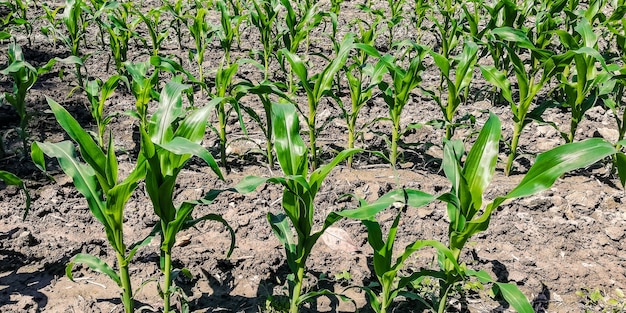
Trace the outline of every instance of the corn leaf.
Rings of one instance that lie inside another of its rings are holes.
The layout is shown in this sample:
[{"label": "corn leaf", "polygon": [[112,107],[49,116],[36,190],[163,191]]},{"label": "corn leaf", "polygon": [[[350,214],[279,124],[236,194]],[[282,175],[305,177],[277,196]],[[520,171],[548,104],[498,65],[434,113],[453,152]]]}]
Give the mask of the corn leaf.
[{"label": "corn leaf", "polygon": [[74,265],[79,263],[86,265],[93,270],[107,275],[114,281],[115,281],[118,286],[122,287],[121,279],[120,278],[112,267],[98,257],[92,255],[80,253],[74,256],[71,261],[66,267],[66,275],[71,281],[75,281],[73,277],[72,272]]}]

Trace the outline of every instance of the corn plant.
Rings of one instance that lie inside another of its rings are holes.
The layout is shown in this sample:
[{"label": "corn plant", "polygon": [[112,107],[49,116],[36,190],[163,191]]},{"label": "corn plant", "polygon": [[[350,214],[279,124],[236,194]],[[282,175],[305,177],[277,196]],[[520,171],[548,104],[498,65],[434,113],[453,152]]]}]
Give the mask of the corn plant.
[{"label": "corn plant", "polygon": [[[62,18],[67,30],[67,35],[62,38],[64,43],[70,50],[72,56],[79,58],[84,61],[86,57],[81,54],[81,40],[84,40],[84,36],[86,32],[87,22],[83,15],[83,8],[85,4],[83,0],[67,0],[63,11]],[[79,88],[83,86],[82,63],[75,63],[75,70],[78,82],[78,86]]]},{"label": "corn plant", "polygon": [[290,302],[289,307],[289,313],[297,313],[300,305],[320,295],[334,294],[330,291],[326,290],[303,293],[303,287],[307,260],[315,244],[325,230],[342,217],[332,212],[327,216],[321,229],[313,232],[313,219],[315,212],[315,196],[322,186],[324,180],[330,171],[349,156],[362,151],[358,149],[345,150],[338,154],[332,161],[309,174],[309,150],[300,136],[299,129],[298,115],[295,107],[291,104],[274,104],[272,108],[273,130],[277,158],[285,176],[273,178],[247,177],[238,185],[237,190],[252,191],[265,182],[279,184],[284,187],[282,202],[283,214],[275,214],[271,212],[267,215],[273,231],[285,248],[287,263],[291,272],[288,278]]},{"label": "corn plant", "polygon": [[[501,90],[501,95],[511,106],[514,124],[514,131],[510,141],[510,150],[505,169],[506,176],[511,173],[512,165],[517,155],[518,142],[524,127],[531,122],[529,115],[530,109],[537,94],[552,77],[561,72],[568,66],[573,57],[571,53],[555,54],[549,51],[537,48],[522,31],[507,27],[503,27],[492,30],[493,34],[502,40],[498,44],[504,45],[508,59],[512,65],[518,86],[518,97],[513,101],[513,89],[510,81],[507,77],[507,73],[499,70],[494,66],[480,66],[483,77],[490,83]],[[530,68],[527,68],[516,51],[504,41],[513,43],[530,51],[531,55]]]},{"label": "corn plant", "polygon": [[[387,67],[381,62],[377,62],[376,64],[366,63],[369,55],[362,50],[375,49],[371,44],[371,40],[361,38],[360,43],[354,44],[360,51],[352,57],[352,64],[344,66],[343,71],[345,74],[350,94],[350,106],[345,105],[341,99],[337,97],[337,102],[341,110],[348,129],[348,138],[347,145],[348,149],[354,148],[355,141],[361,132],[357,130],[357,125],[359,113],[366,103],[372,99],[374,88],[382,81],[384,73],[387,73]],[[351,168],[353,158],[349,157],[347,163]]]},{"label": "corn plant", "polygon": [[231,62],[231,55],[232,47],[235,37],[235,33],[238,31],[240,16],[231,16],[231,15],[227,6],[223,0],[218,0],[217,3],[218,10],[220,11],[220,23],[221,27],[217,32],[217,34],[221,47],[224,51],[224,58],[222,64],[226,64],[226,66],[230,66]]},{"label": "corn plant", "polygon": [[[140,18],[142,22],[146,25],[150,38],[151,56],[159,56],[159,51],[163,42],[168,36],[168,29],[160,29],[161,20],[161,16],[164,12],[164,7],[152,8],[145,14],[140,11],[143,11],[133,6],[133,13],[137,14]],[[143,41],[145,46],[149,46],[144,38],[140,37],[138,38]]]},{"label": "corn plant", "polygon": [[[474,69],[478,56],[478,47],[473,41],[465,41],[462,53],[453,58],[448,58],[431,50],[429,51],[441,73],[441,82],[438,95],[433,92],[428,92],[439,106],[443,114],[446,131],[446,138],[451,140],[455,129],[458,125],[454,119],[458,107],[467,100],[471,81],[473,76]],[[447,89],[447,97],[444,99],[443,94]],[[454,70],[453,74],[450,70]]]},{"label": "corn plant", "polygon": [[286,49],[281,49],[280,53],[284,55],[291,65],[291,69],[298,77],[307,95],[308,107],[308,114],[307,123],[309,130],[309,140],[311,152],[311,160],[312,168],[316,170],[318,163],[316,138],[318,130],[316,124],[317,109],[320,102],[323,97],[332,91],[335,76],[342,68],[345,64],[354,45],[354,35],[350,33],[346,35],[341,44],[341,46],[335,57],[320,73],[310,76],[306,64],[298,55],[291,52]]},{"label": "corn plant", "polygon": [[45,19],[44,25],[40,27],[40,31],[43,35],[52,40],[52,44],[56,49],[57,40],[62,37],[59,30],[63,21],[57,19],[57,14],[64,7],[59,6],[52,10],[46,3],[41,3],[41,7],[44,11],[44,15],[43,15],[38,18],[42,20]]},{"label": "corn plant", "polygon": [[215,86],[216,90],[214,94],[214,99],[217,100],[217,105],[216,109],[218,121],[218,130],[220,154],[222,166],[224,166],[228,171],[228,167],[226,155],[227,139],[226,132],[227,116],[226,104],[230,104],[231,106],[236,112],[239,119],[240,125],[245,134],[247,134],[246,128],[244,124],[240,110],[239,103],[236,98],[231,95],[233,84],[233,79],[237,72],[239,64],[238,63],[234,63],[227,66],[220,66],[217,71],[215,81]]},{"label": "corn plant", "polygon": [[7,6],[10,13],[7,16],[3,18],[2,28],[7,28],[14,25],[20,27],[18,26],[23,26],[27,37],[29,47],[32,43],[31,38],[33,26],[27,17],[27,12],[30,5],[27,0],[10,0],[6,1],[0,2],[0,5]]},{"label": "corn plant", "polygon": [[387,0],[389,10],[389,14],[386,21],[387,25],[388,37],[388,46],[390,50],[394,41],[394,29],[404,18],[403,9],[404,3],[405,5],[406,0]]},{"label": "corn plant", "polygon": [[[161,93],[157,110],[151,117],[147,125],[141,126],[141,153],[146,159],[146,189],[153,205],[155,214],[160,218],[161,244],[161,252],[160,265],[164,275],[164,283],[161,289],[164,301],[164,312],[169,312],[171,295],[175,289],[172,285],[172,252],[178,232],[202,220],[212,220],[220,222],[227,226],[234,235],[227,223],[218,214],[209,214],[197,219],[192,219],[192,211],[199,202],[184,202],[178,206],[174,206],[173,199],[177,176],[191,157],[195,155],[203,159],[221,179],[222,175],[211,154],[204,148],[200,144],[205,133],[208,117],[215,103],[193,110],[187,114],[182,105],[182,94],[189,86],[172,81],[165,85]],[[228,254],[232,251],[234,242],[232,242]]]},{"label": "corn plant", "polygon": [[251,2],[254,8],[250,10],[250,20],[254,26],[258,29],[263,49],[262,53],[263,61],[264,81],[268,80],[269,76],[269,67],[270,57],[274,54],[278,43],[277,38],[277,30],[275,22],[279,12],[280,6],[279,0],[252,0]]},{"label": "corn plant", "polygon": [[73,58],[60,59],[54,58],[41,67],[36,68],[25,60],[21,47],[15,43],[10,43],[8,49],[8,57],[10,64],[4,69],[0,73],[11,77],[13,81],[13,92],[0,94],[0,101],[6,101],[12,106],[18,115],[20,120],[18,133],[23,145],[23,151],[25,158],[28,154],[28,126],[31,114],[27,111],[26,98],[29,91],[37,81],[39,76],[50,71],[57,61],[65,63],[74,63],[79,64],[80,60]]},{"label": "corn plant", "polygon": [[280,84],[264,81],[258,84],[254,84],[248,81],[244,81],[236,84],[234,88],[235,100],[239,103],[242,97],[250,95],[256,95],[263,105],[264,121],[254,108],[241,104],[240,106],[242,110],[248,114],[253,120],[257,122],[265,137],[266,141],[265,153],[270,168],[274,168],[274,156],[273,151],[274,147],[272,134],[273,126],[272,111],[273,101],[269,96],[274,95],[278,96],[281,100],[288,101],[290,100],[288,96],[280,90]]},{"label": "corn plant", "polygon": [[174,29],[179,46],[179,48],[182,52],[183,48],[183,42],[182,33],[183,29],[182,26],[187,24],[187,15],[183,7],[183,0],[177,0],[173,1],[164,0],[164,8],[172,15],[172,19],[170,23],[169,27]]},{"label": "corn plant", "polygon": [[[568,65],[559,75],[560,88],[563,94],[564,107],[568,107],[571,111],[570,131],[567,137],[565,138],[567,142],[573,142],[578,125],[582,120],[587,110],[595,106],[599,97],[613,90],[606,90],[601,88],[611,77],[611,69],[608,68],[604,59],[598,50],[598,37],[594,32],[591,25],[584,16],[575,27],[576,35],[575,37],[564,31],[557,31],[562,42],[573,56],[573,72]],[[602,65],[600,70],[596,69],[596,64]]]},{"label": "corn plant", "polygon": [[[496,116],[491,114],[463,162],[463,144],[459,141],[447,141],[444,147],[443,170],[453,186],[449,194],[439,197],[448,203],[447,210],[450,223],[448,231],[449,239],[449,247],[457,262],[465,245],[472,236],[488,229],[492,213],[506,200],[529,196],[550,188],[559,177],[567,172],[588,166],[606,157],[617,153],[613,145],[601,139],[591,139],[581,142],[563,145],[539,155],[520,183],[504,196],[496,197],[492,202],[484,203],[484,192],[489,185],[494,173],[498,157],[498,151],[501,129],[500,122]],[[504,286],[498,283],[497,286],[505,298],[518,312],[533,312],[532,307],[514,285]],[[462,279],[453,263],[448,260],[442,262],[446,278],[440,285],[442,291],[439,312],[444,312],[446,296],[452,285]],[[485,273],[465,271],[465,275],[476,276],[482,281],[488,281]]]},{"label": "corn plant", "polygon": [[106,149],[99,146],[93,139],[65,109],[53,100],[48,99],[48,103],[58,122],[74,142],[78,144],[83,161],[75,153],[75,146],[70,140],[57,143],[47,143],[37,142],[33,143],[31,155],[33,160],[38,167],[45,172],[46,166],[44,154],[57,159],[63,171],[71,177],[76,188],[86,198],[89,208],[98,221],[103,224],[107,239],[116,254],[118,267],[117,272],[108,264],[96,256],[85,254],[76,254],[66,268],[66,274],[73,281],[72,269],[76,263],[82,263],[94,270],[105,274],[114,281],[122,290],[122,302],[127,313],[133,312],[133,291],[128,269],[130,261],[139,248],[149,243],[151,236],[128,247],[124,240],[124,207],[141,179],[145,176],[145,159],[140,157],[134,170],[123,180],[119,181],[118,162],[115,153],[111,134]]},{"label": "corn plant", "polygon": [[128,74],[131,76],[130,89],[135,98],[135,109],[137,116],[141,122],[141,125],[147,125],[147,115],[148,105],[151,100],[158,99],[159,95],[156,90],[158,81],[158,70],[155,69],[149,76],[148,71],[150,68],[150,61],[140,62],[135,63],[127,62],[124,65]]},{"label": "corn plant", "polygon": [[6,185],[10,185],[17,186],[24,192],[25,198],[25,210],[22,218],[25,219],[30,209],[31,201],[31,197],[29,192],[23,180],[14,174],[6,171],[0,170],[0,181],[3,181]]},{"label": "corn plant", "polygon": [[129,75],[125,71],[124,61],[125,63],[128,58],[128,50],[131,39],[137,36],[135,29],[141,19],[137,18],[131,19],[132,2],[128,2],[120,3],[116,2],[111,6],[109,7],[107,16],[109,22],[104,25],[106,30],[109,35],[109,42],[111,54],[118,74],[123,75]]},{"label": "corn plant", "polygon": [[440,49],[439,53],[447,58],[458,44],[463,32],[462,25],[463,21],[460,20],[458,15],[457,4],[449,0],[436,0],[431,5],[432,9],[428,17],[435,25],[436,30],[435,35],[440,43]]},{"label": "corn plant", "polygon": [[[409,284],[417,283],[429,276],[436,275],[434,271],[422,270],[403,277],[399,272],[408,258],[413,254],[426,247],[432,247],[454,265],[458,272],[462,272],[455,259],[450,249],[443,244],[435,240],[417,240],[407,245],[397,258],[393,259],[396,236],[401,216],[411,207],[417,208],[428,204],[434,201],[436,197],[417,190],[402,189],[389,192],[371,204],[367,204],[362,200],[359,208],[351,210],[344,210],[337,213],[338,215],[349,218],[360,219],[367,230],[368,238],[368,244],[373,248],[373,268],[379,286],[366,286],[358,287],[365,291],[374,312],[381,313],[388,312],[393,301],[399,295],[408,295],[406,288]],[[401,204],[385,239],[383,236],[382,227],[375,217],[376,213],[397,204]],[[425,304],[428,300],[421,299]],[[410,298],[415,298],[412,294]]]},{"label": "corn plant", "polygon": [[[396,58],[388,54],[381,56],[373,50],[371,51],[387,69],[390,75],[392,80],[391,84],[385,81],[381,81],[378,85],[388,109],[389,118],[388,119],[392,124],[392,131],[390,143],[389,161],[395,169],[398,156],[398,145],[402,131],[400,123],[400,119],[404,108],[409,101],[410,97],[412,91],[419,86],[422,80],[421,73],[426,69],[422,61],[428,51],[423,47],[410,42],[402,56]],[[403,68],[402,64],[403,60],[409,62],[408,68]]]},{"label": "corn plant", "polygon": [[215,32],[211,24],[206,21],[205,17],[208,12],[206,8],[202,7],[198,8],[191,24],[189,27],[189,31],[194,41],[195,46],[195,50],[189,50],[189,58],[196,61],[199,73],[198,80],[204,82],[205,80],[204,75],[203,64],[207,46],[211,42]]},{"label": "corn plant", "polygon": [[97,129],[96,136],[98,145],[103,149],[105,146],[104,138],[106,130],[106,127],[117,114],[111,114],[104,116],[104,108],[106,100],[113,95],[119,83],[123,76],[117,75],[112,76],[104,82],[98,78],[88,81],[85,87],[87,97],[90,102],[89,108],[93,118],[96,123]]}]

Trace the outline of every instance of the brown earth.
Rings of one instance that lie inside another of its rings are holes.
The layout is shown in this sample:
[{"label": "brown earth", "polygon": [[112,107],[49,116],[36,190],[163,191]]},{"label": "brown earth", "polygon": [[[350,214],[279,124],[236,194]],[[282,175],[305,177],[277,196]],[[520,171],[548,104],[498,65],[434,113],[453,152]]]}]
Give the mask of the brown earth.
[{"label": "brown earth", "polygon": [[[565,175],[549,190],[535,196],[507,203],[494,213],[489,230],[473,238],[461,260],[474,270],[484,269],[503,282],[515,282],[540,312],[579,312],[585,310],[584,301],[576,292],[585,289],[599,289],[611,296],[616,288],[626,288],[626,213],[624,192],[607,164],[601,164]],[[0,135],[6,136],[7,150],[15,152],[0,160],[0,169],[10,171],[24,178],[33,198],[32,208],[26,219],[22,219],[24,196],[17,187],[0,185],[0,312],[122,312],[118,286],[103,275],[78,266],[74,283],[65,276],[65,266],[76,253],[91,253],[113,264],[114,254],[109,247],[102,227],[91,214],[84,199],[52,159],[50,163],[53,182],[22,157],[16,133],[17,116],[9,106],[0,107]],[[193,312],[266,312],[268,301],[286,295],[285,279],[288,271],[282,247],[271,231],[265,215],[280,212],[281,189],[268,184],[249,195],[223,194],[211,205],[197,207],[194,216],[213,212],[221,214],[236,231],[236,248],[230,258],[225,256],[230,241],[226,228],[218,223],[206,222],[179,235],[179,245],[174,250],[175,266],[189,268],[193,278],[180,278],[175,283],[184,289]],[[439,195],[449,190],[450,186],[440,169],[442,129],[424,125],[403,139],[406,143],[399,171],[395,172],[377,158],[364,154],[357,156],[353,170],[341,165],[331,173],[317,198],[317,224],[331,211],[357,207],[356,203],[340,199],[341,194],[354,193],[372,201],[393,188],[408,187]],[[371,252],[364,227],[358,221],[344,220],[337,224],[350,235],[358,251],[335,250],[320,241],[309,259],[307,286],[312,290],[326,287],[354,298],[354,303],[323,297],[306,306],[306,311],[369,311],[364,294],[356,289],[343,289],[353,285],[367,285],[375,280],[371,268]],[[246,175],[280,176],[280,168],[269,169],[254,143],[263,143],[262,131],[251,121],[247,121],[250,140],[231,141],[229,160],[232,170],[222,182],[199,161],[193,159],[179,177],[176,201],[197,199],[210,190],[234,185]],[[74,81],[71,68],[57,66],[53,72],[42,77],[29,94],[28,107],[33,116],[30,126],[32,140],[56,142],[67,138],[47,109],[44,96],[49,96],[63,104],[85,127],[93,127],[85,96],[77,92],[66,98]],[[532,124],[523,134],[516,173],[508,178],[502,174],[502,161],[487,195],[490,200],[512,189],[538,154],[564,142],[551,126]],[[409,209],[403,218],[396,246],[400,248],[417,239],[434,239],[445,242],[447,235],[446,205],[436,203],[423,208]],[[137,306],[149,311],[159,310],[161,303],[155,284],[163,278],[158,268],[159,246],[156,239],[149,245],[139,250],[130,267],[134,288],[140,288],[136,295]],[[127,242],[133,242],[146,236],[158,221],[145,191],[140,187],[130,201],[125,212]],[[346,127],[334,106],[325,100],[320,108],[320,121],[329,121],[320,135],[324,159],[329,159],[346,141]],[[505,138],[512,134],[512,122],[508,107],[492,107],[484,97],[484,82],[478,81],[468,106],[462,107],[458,116],[472,114],[476,119],[476,130],[486,121],[489,109],[501,118]],[[111,125],[122,169],[129,170],[136,157],[136,120],[120,115]],[[505,303],[492,300],[485,291],[473,289],[451,299],[450,311],[491,312],[509,311]],[[579,138],[603,136],[614,143],[617,136],[611,112],[599,107],[591,110],[579,130]],[[54,56],[66,57],[68,53],[64,47],[51,44],[36,28],[30,48],[23,36],[19,39],[30,62],[39,66]],[[439,119],[438,107],[424,95],[416,93],[403,116],[403,125]],[[88,52],[96,52],[86,61],[89,75],[107,78],[115,72],[102,66],[108,52],[98,52],[95,29],[90,29]],[[390,125],[378,122],[368,130],[358,144],[363,148],[378,150],[386,146],[379,133],[389,133]],[[424,267],[437,266],[432,251],[417,252],[408,262],[403,272],[410,273]],[[109,100],[108,113],[132,109],[134,101],[129,93],[121,89]],[[247,28],[236,56],[246,56],[250,48],[260,49],[256,30]],[[386,115],[384,103],[378,99],[364,109],[362,122]],[[345,1],[340,21],[341,33],[349,29],[348,20],[355,15],[354,1]],[[545,117],[567,129],[568,113],[554,108]],[[260,73],[253,67],[241,66],[237,79],[259,80]],[[162,52],[186,58],[171,35]],[[330,53],[325,38],[317,31],[311,49]],[[206,68],[216,68],[219,59],[215,42],[207,54]],[[412,301],[399,301],[395,312],[421,312]],[[230,117],[229,138],[245,138],[234,118]],[[425,86],[436,85],[438,72],[433,69],[425,72]],[[208,132],[204,146],[215,152],[216,135]],[[379,219],[389,225],[395,214],[389,210],[380,214]],[[11,85],[9,78],[0,77],[0,89],[8,91]],[[460,129],[456,138],[470,137],[469,129]],[[6,43],[0,46],[2,63],[6,62]],[[134,49],[132,60],[140,61],[146,58]],[[36,16],[42,12],[33,6],[32,15]],[[423,43],[435,40],[426,34]],[[336,277],[345,272],[350,273],[348,278]],[[62,78],[58,74],[62,68],[66,72]]]}]

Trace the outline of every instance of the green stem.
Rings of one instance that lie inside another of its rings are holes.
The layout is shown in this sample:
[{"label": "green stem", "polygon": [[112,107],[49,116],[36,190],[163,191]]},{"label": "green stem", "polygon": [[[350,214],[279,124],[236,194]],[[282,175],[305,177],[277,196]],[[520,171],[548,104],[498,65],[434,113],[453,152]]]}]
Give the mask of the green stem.
[{"label": "green stem", "polygon": [[165,278],[163,294],[164,306],[164,313],[168,313],[170,308],[170,300],[171,292],[170,294],[171,278],[171,251],[164,251],[164,272]]},{"label": "green stem", "polygon": [[511,144],[510,150],[505,169],[505,175],[508,176],[510,175],[512,164],[517,155],[517,148],[519,140],[521,133],[523,120],[521,121],[520,121],[514,125],[514,131]]},{"label": "green stem", "polygon": [[[355,128],[353,120],[351,119],[350,123],[348,126],[348,149],[350,149],[354,148],[355,134],[354,128],[355,130]],[[349,168],[352,168],[353,159],[352,155],[348,157],[347,164]]]},{"label": "green stem", "polygon": [[117,253],[117,257],[120,270],[120,277],[123,291],[122,296],[122,300],[126,313],[130,313],[134,312],[133,294],[128,267],[128,262],[122,254]]},{"label": "green stem", "polygon": [[314,170],[317,168],[318,162],[317,156],[316,135],[316,105],[314,100],[309,100],[309,116],[308,120],[309,132],[309,137],[311,153],[311,169]]},{"label": "green stem", "polygon": [[400,122],[399,116],[393,118],[393,125],[392,132],[391,145],[390,158],[390,162],[393,168],[397,168],[396,167],[398,152],[398,146]]},{"label": "green stem", "polygon": [[225,105],[222,101],[218,106],[219,133],[220,143],[220,150],[221,160],[222,166],[228,170],[226,158],[226,120]]},{"label": "green stem", "polygon": [[305,268],[304,263],[298,264],[298,269],[295,278],[293,292],[291,296],[290,310],[288,311],[291,313],[298,313],[299,310],[298,303],[302,289],[303,282],[304,278],[304,272]]}]

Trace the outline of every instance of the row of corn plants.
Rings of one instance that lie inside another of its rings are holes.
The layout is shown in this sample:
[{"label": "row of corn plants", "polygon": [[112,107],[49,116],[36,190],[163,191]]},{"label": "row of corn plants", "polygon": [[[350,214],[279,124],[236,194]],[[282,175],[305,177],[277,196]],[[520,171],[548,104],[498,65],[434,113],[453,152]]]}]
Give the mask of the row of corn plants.
[{"label": "row of corn plants", "polygon": [[[276,158],[284,175],[270,178],[248,177],[228,191],[247,193],[268,182],[283,186],[282,212],[268,212],[268,223],[284,247],[288,266],[289,312],[297,312],[302,304],[318,296],[335,294],[328,290],[305,292],[307,259],[323,232],[342,218],[358,219],[367,229],[378,287],[362,286],[375,312],[387,312],[398,295],[416,298],[433,311],[446,312],[449,294],[461,283],[473,277],[484,283],[492,283],[493,290],[520,312],[532,312],[532,307],[515,285],[496,282],[486,272],[469,269],[461,258],[464,246],[473,236],[488,229],[491,214],[506,200],[529,196],[549,188],[562,174],[612,156],[622,183],[626,180],[626,156],[620,152],[624,132],[623,90],[626,85],[623,23],[626,7],[621,1],[596,0],[582,6],[578,1],[514,2],[391,1],[359,3],[357,19],[342,21],[345,4],[334,0],[330,9],[309,1],[268,0],[232,1],[164,1],[161,7],[143,8],[132,2],[68,0],[61,8],[35,3],[46,13],[36,21],[28,21],[26,11],[15,11],[4,24],[0,37],[13,41],[7,52],[8,65],[0,72],[13,82],[13,90],[3,93],[2,100],[10,104],[20,116],[19,134],[25,156],[30,149],[32,160],[45,171],[45,156],[56,158],[62,170],[70,176],[104,230],[117,258],[113,266],[92,255],[76,255],[66,270],[71,279],[74,263],[82,263],[111,277],[122,289],[122,302],[127,312],[134,310],[132,281],[128,269],[136,252],[156,236],[160,238],[162,281],[159,285],[165,313],[171,309],[170,298],[179,291],[174,283],[173,248],[177,233],[207,219],[225,223],[234,241],[234,232],[218,214],[193,217],[193,209],[200,204],[210,204],[223,190],[212,190],[203,199],[173,204],[177,176],[192,156],[201,157],[219,178],[227,167],[228,119],[233,111],[245,136],[247,132],[245,113],[261,129],[267,143],[263,150],[271,168]],[[403,125],[400,120],[408,106],[419,106],[415,94],[427,95],[441,109],[441,118],[419,124],[442,125],[443,172],[450,181],[451,191],[437,196],[410,189],[395,189],[376,201],[329,214],[320,228],[314,226],[315,198],[329,172],[345,160],[352,166],[358,139],[371,125],[380,124],[390,130],[383,135],[389,149],[370,152],[388,161],[394,169],[401,161],[405,134],[418,125]],[[48,104],[60,126],[72,140],[58,143],[30,142],[27,94],[41,75],[54,69],[57,62],[71,65],[75,71],[74,92],[83,92],[97,129],[84,129],[60,104],[48,98]],[[552,125],[562,133],[564,144],[539,155],[517,188],[485,204],[483,194],[496,170],[501,141],[506,145],[505,175],[512,174],[524,128],[535,121]],[[116,149],[107,126],[119,115],[107,109],[108,99],[123,87],[134,97],[135,108],[126,113],[139,122],[140,148],[133,171],[125,178],[119,177]],[[444,203],[450,220],[447,242],[428,239],[415,240],[394,259],[397,226],[406,210],[436,202]],[[502,135],[499,117],[490,115],[467,153],[458,128],[469,127],[457,113],[479,99],[474,92],[478,78],[487,82],[487,96],[493,103],[510,105],[514,127],[512,135]],[[149,236],[131,245],[124,240],[124,206],[142,182],[160,221]],[[39,68],[27,63],[17,42],[25,35],[29,40],[33,25],[44,25],[38,30],[65,48],[71,57],[51,60]],[[346,148],[330,160],[322,159],[318,139],[328,121],[319,121],[319,107],[329,104],[337,109],[347,126]],[[587,111],[602,104],[614,113],[620,137],[614,144],[601,139],[577,141],[576,132]],[[439,268],[424,270],[402,278],[401,271],[406,259],[426,246],[437,250]],[[109,77],[91,77],[88,60],[96,53],[106,53],[115,73]],[[438,296],[427,300],[407,288],[428,278],[438,281]],[[558,106],[571,114],[569,128],[545,119],[545,110]],[[219,143],[220,169],[212,154],[201,145],[208,128],[213,129]],[[385,209],[398,210],[386,238],[375,215]],[[383,103],[388,116],[364,122],[362,108]],[[244,77],[238,73],[245,65],[258,69],[257,76]],[[314,32],[324,33],[325,53],[313,52],[321,41]],[[435,71],[439,76],[436,82],[424,82],[424,73]],[[24,186],[18,179],[3,171],[2,180]],[[421,40],[427,34],[434,34],[438,43],[430,45]],[[241,40],[250,35],[259,36],[259,46]],[[404,29],[417,36],[396,37],[398,31]],[[216,64],[207,65],[208,54],[219,56]],[[338,28],[345,21],[349,28],[345,35]],[[251,98],[259,98],[263,108],[253,104]],[[301,133],[299,119],[303,120],[307,130]],[[601,9],[608,6],[614,10],[608,15]],[[175,45],[176,54],[163,53]],[[132,45],[139,47],[131,57]]]},{"label": "row of corn plants", "polygon": [[[41,6],[47,12],[41,19],[41,31],[55,42],[59,39],[71,54],[76,74],[76,87],[90,96],[94,118],[100,123],[107,119],[101,116],[103,101],[94,98],[95,81],[108,82],[108,92],[119,82],[137,97],[138,104],[154,97],[159,84],[157,59],[168,59],[170,69],[187,74],[184,82],[201,91],[199,97],[220,98],[215,108],[221,165],[227,167],[229,111],[234,110],[245,136],[248,132],[243,113],[262,127],[268,143],[265,153],[268,164],[273,165],[268,100],[277,96],[299,104],[298,109],[307,119],[311,168],[317,168],[319,148],[316,138],[328,121],[317,119],[319,106],[329,104],[339,111],[348,126],[346,146],[351,148],[369,126],[379,124],[390,129],[383,135],[388,144],[385,157],[393,167],[402,156],[403,136],[416,125],[399,125],[406,105],[420,106],[412,97],[421,92],[441,108],[441,119],[417,121],[421,124],[441,125],[446,139],[452,139],[457,128],[467,126],[468,116],[458,116],[458,112],[469,107],[477,100],[476,89],[487,90],[494,105],[509,104],[513,117],[514,131],[506,136],[508,158],[505,169],[506,174],[513,172],[519,144],[526,127],[535,121],[552,125],[562,134],[564,142],[575,142],[578,126],[590,108],[603,105],[620,115],[622,111],[620,92],[623,88],[624,56],[623,4],[618,1],[597,0],[586,6],[564,0],[540,4],[541,11],[530,2],[462,3],[440,1],[408,3],[403,1],[391,2],[381,8],[375,2],[356,6],[360,16],[347,22],[349,34],[336,36],[341,4],[328,8],[306,2],[258,0],[233,2],[222,1],[186,3],[178,1],[145,11],[130,3],[69,1],[62,7]],[[91,78],[84,64],[95,52],[82,53],[81,46],[97,46],[97,54],[107,51],[118,75]],[[13,101],[21,116],[27,117],[24,105],[27,88],[17,86],[18,77],[28,75],[10,67],[2,73],[14,76],[16,90],[5,99]],[[327,32],[334,52],[328,57],[311,52],[311,31]],[[364,104],[382,104],[387,107],[388,117],[372,121],[364,120],[359,113]],[[400,28],[419,35],[428,30],[439,39],[437,44],[425,45],[419,37],[395,38],[392,34]],[[561,125],[545,119],[549,107],[558,107],[570,113],[570,125]],[[264,104],[263,111],[251,108],[243,98],[254,90]],[[217,44],[220,60],[208,70],[206,56],[211,44]],[[242,77],[240,71],[243,66],[254,66],[262,72],[260,77]],[[178,40],[179,50],[175,55],[163,55],[162,45]],[[433,71],[439,73],[439,84],[421,81],[423,74]],[[241,36],[258,36],[261,46],[241,44]],[[18,132],[27,146],[27,118],[23,118]],[[139,46],[131,62],[128,57],[128,44]],[[493,88],[471,84],[478,79],[485,79]],[[98,38],[93,42],[87,42],[87,34],[94,32]],[[614,10],[607,15],[600,9],[607,6]],[[138,34],[145,31],[149,34],[149,40]],[[350,99],[346,98],[344,90],[349,90]],[[618,118],[616,127],[623,128]],[[415,10],[404,10],[413,5]]]}]

